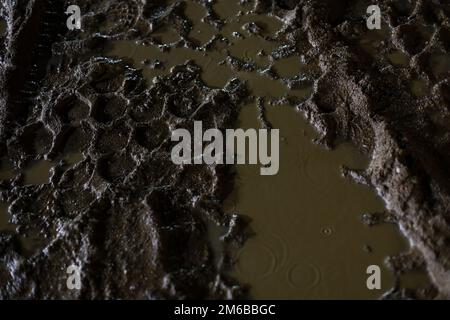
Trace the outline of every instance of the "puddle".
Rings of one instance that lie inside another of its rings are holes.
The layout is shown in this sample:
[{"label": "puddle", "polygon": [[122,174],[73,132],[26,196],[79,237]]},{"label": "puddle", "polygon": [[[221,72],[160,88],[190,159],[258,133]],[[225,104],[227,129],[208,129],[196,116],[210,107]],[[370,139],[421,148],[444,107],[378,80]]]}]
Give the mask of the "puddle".
[{"label": "puddle", "polygon": [[410,85],[411,91],[414,95],[415,96],[419,98],[422,97],[426,96],[429,92],[429,90],[425,81],[423,80],[416,79],[412,81],[411,81]]},{"label": "puddle", "polygon": [[[234,77],[247,81],[248,86],[254,95],[265,97],[282,97],[288,94],[287,86],[282,81],[273,79],[267,75],[255,72],[255,71],[250,72],[234,70],[224,62],[227,58],[224,52],[209,51],[204,53],[185,48],[173,48],[168,52],[162,52],[156,46],[137,45],[130,41],[118,41],[113,43],[112,48],[106,54],[107,56],[131,59],[137,69],[141,63],[147,59],[153,60],[157,59],[163,62],[165,66],[164,70],[157,70],[143,67],[143,74],[150,82],[157,76],[169,74],[171,68],[177,65],[182,64],[189,60],[192,60],[202,67],[202,80],[209,86],[222,88],[230,80]],[[291,94],[295,95],[295,90]]]},{"label": "puddle", "polygon": [[431,56],[430,63],[431,68],[433,73],[437,78],[441,77],[445,75],[450,75],[450,54],[436,54]]},{"label": "puddle", "polygon": [[[234,274],[239,280],[251,285],[251,297],[258,299],[342,299],[346,298],[365,299],[378,298],[396,283],[393,274],[386,269],[383,262],[387,256],[404,251],[408,246],[395,226],[386,224],[368,228],[362,222],[362,213],[383,212],[384,205],[371,189],[344,179],[341,175],[341,166],[363,169],[369,162],[348,144],[343,144],[334,151],[327,151],[313,144],[314,132],[301,115],[290,106],[268,107],[267,117],[274,127],[280,129],[280,173],[274,176],[260,176],[259,166],[237,166],[236,189],[227,201],[226,210],[231,213],[238,213],[251,218],[251,228],[255,233],[236,254],[237,263]],[[312,93],[311,85],[290,84],[289,79],[301,79],[311,66],[303,65],[300,56],[291,56],[274,61],[270,55],[280,44],[270,39],[282,26],[276,18],[249,14],[250,6],[242,6],[236,1],[218,1],[212,7],[218,18],[226,20],[220,31],[204,19],[208,9],[196,2],[188,1],[184,11],[194,27],[188,37],[202,46],[218,34],[228,39],[215,41],[213,46],[199,50],[172,46],[163,52],[158,46],[149,44],[142,45],[129,41],[112,41],[104,53],[108,57],[122,58],[139,68],[150,83],[158,76],[169,74],[172,67],[192,60],[202,68],[201,78],[208,86],[221,88],[231,79],[235,77],[245,80],[253,95],[269,99],[287,97],[306,98]],[[223,249],[220,236],[224,234],[223,228],[209,222],[207,228],[216,265]],[[366,286],[366,268],[374,263],[382,268],[382,290],[369,291]],[[385,29],[374,32],[360,45],[370,53],[377,54],[380,44],[391,34]],[[259,128],[256,103],[242,109],[240,128]],[[388,55],[394,65],[408,65],[407,57],[399,51]],[[177,38],[161,30],[159,34],[164,44],[170,45]],[[163,68],[150,67],[147,61],[160,61]],[[264,72],[270,66],[281,79]],[[412,278],[411,285],[419,284],[419,280]],[[258,30],[258,34],[249,33],[253,29]],[[420,91],[412,83],[412,90]]]},{"label": "puddle", "polygon": [[82,154],[78,152],[71,152],[55,161],[41,160],[35,162],[28,166],[24,171],[24,185],[38,185],[45,184],[49,183],[51,176],[51,169],[55,167],[59,161],[59,160],[63,160],[66,166],[67,167],[71,167],[82,161],[84,158]]},{"label": "puddle", "polygon": [[170,29],[166,27],[167,28],[160,28],[155,32],[151,34],[161,42],[167,44],[175,43],[179,41],[181,39],[178,33],[172,29]]},{"label": "puddle", "polygon": [[77,152],[71,152],[73,153],[69,153],[64,157],[64,161],[65,161],[67,165],[72,166],[77,164],[83,160],[84,160],[84,156],[81,153]]},{"label": "puddle", "polygon": [[276,48],[276,43],[268,42],[260,38],[252,38],[239,39],[234,41],[232,45],[229,49],[232,56],[243,60],[247,62],[251,62],[257,64],[258,67],[263,68],[267,68],[270,64],[270,58],[266,55]]},{"label": "puddle", "polygon": [[388,53],[388,58],[393,65],[405,67],[409,65],[409,60],[407,56],[403,53],[400,51],[395,51],[389,54]]},{"label": "puddle", "polygon": [[216,14],[222,19],[227,19],[232,18],[237,16],[240,11],[245,10],[245,7],[241,6],[238,1],[234,1],[232,0],[230,1],[218,1],[213,5],[213,9]]},{"label": "puddle", "polygon": [[[312,144],[314,132],[299,113],[292,107],[269,107],[268,119],[274,127],[280,129],[280,170],[277,176],[260,177],[258,166],[237,166],[236,192],[227,200],[227,209],[231,212],[238,212],[251,218],[251,228],[255,233],[238,253],[236,275],[240,281],[251,284],[251,297],[258,299],[375,299],[394,285],[394,277],[384,266],[383,262],[386,256],[398,253],[407,248],[407,244],[393,225],[380,225],[368,228],[361,221],[361,213],[383,211],[384,206],[371,189],[358,185],[341,177],[340,166],[345,165],[351,168],[364,168],[368,162],[349,145],[345,144],[330,152]],[[369,291],[366,286],[366,268],[374,263],[382,268],[382,290]],[[251,105],[242,110],[240,128],[259,128],[256,107]]]},{"label": "puddle", "polygon": [[24,185],[35,185],[46,184],[49,182],[51,169],[55,166],[55,163],[50,161],[42,160],[36,162],[28,167],[28,168],[24,170],[24,178],[25,176]]},{"label": "puddle", "polygon": [[197,45],[201,46],[205,44],[213,38],[217,34],[217,30],[209,24],[203,21],[207,14],[207,12],[203,5],[195,2],[187,1],[185,3],[186,7],[184,12],[186,16],[190,21],[194,25],[188,36],[189,40],[196,42]]},{"label": "puddle", "polygon": [[12,165],[5,159],[0,159],[0,181],[5,180],[9,180],[14,178],[15,177],[15,173]]},{"label": "puddle", "polygon": [[228,20],[224,27],[221,30],[221,34],[231,41],[236,41],[241,38],[259,37],[265,39],[267,42],[270,38],[275,36],[282,26],[282,23],[277,19],[273,17],[250,14],[245,14],[245,15]]},{"label": "puddle", "polygon": [[0,232],[13,232],[14,230],[14,225],[10,224],[9,222],[10,218],[8,212],[8,205],[4,203],[0,202]]},{"label": "puddle", "polygon": [[[106,53],[107,56],[115,56],[121,58],[125,57],[131,59],[136,67],[143,67],[138,65],[147,59],[157,59],[163,62],[165,69],[153,69],[146,67],[143,68],[143,74],[149,81],[153,81],[154,77],[169,74],[171,68],[177,65],[182,64],[189,60],[192,60],[202,67],[203,73],[202,77],[205,82],[214,87],[223,87],[232,74],[227,66],[217,64],[225,58],[225,55],[219,52],[211,52],[205,53],[183,48],[173,48],[167,52],[163,52],[154,46],[137,45],[131,41],[118,41],[113,43],[111,50]],[[220,73],[220,77],[216,76]]]},{"label": "puddle", "polygon": [[[164,51],[155,45],[137,45],[132,41],[111,41],[109,47],[104,51],[105,56],[123,58],[130,60],[136,68],[142,68],[144,76],[151,82],[157,76],[169,74],[172,67],[192,60],[202,68],[202,79],[208,86],[222,88],[232,77],[237,77],[247,81],[254,94],[275,97],[281,97],[274,92],[282,92],[286,95],[286,86],[280,81],[276,81],[260,73],[270,66],[270,59],[267,55],[275,50],[280,43],[264,39],[264,37],[273,36],[281,27],[281,22],[273,17],[252,14],[240,16],[235,15],[238,11],[249,12],[251,5],[240,5],[240,1],[219,1],[214,4],[213,8],[221,13],[224,19],[229,18],[224,26],[218,30],[202,20],[208,12],[201,4],[186,0],[185,13],[193,25],[193,29],[188,37],[198,42],[202,45],[211,40],[216,35],[224,37],[230,42],[216,40],[211,50],[195,50],[183,47],[177,47],[173,46]],[[298,75],[300,71],[299,61],[295,62],[295,58],[289,58],[276,63],[276,68],[287,75]],[[152,34],[161,38],[163,44],[172,45],[175,40],[174,31],[160,30]],[[245,27],[249,23],[255,23],[260,30],[258,35],[251,34]],[[160,61],[164,68],[150,68],[148,61]]]},{"label": "puddle", "polygon": [[293,56],[279,60],[277,60],[274,64],[275,69],[278,75],[282,77],[294,77],[300,74],[301,74],[303,65],[301,62],[300,57],[296,56]]}]

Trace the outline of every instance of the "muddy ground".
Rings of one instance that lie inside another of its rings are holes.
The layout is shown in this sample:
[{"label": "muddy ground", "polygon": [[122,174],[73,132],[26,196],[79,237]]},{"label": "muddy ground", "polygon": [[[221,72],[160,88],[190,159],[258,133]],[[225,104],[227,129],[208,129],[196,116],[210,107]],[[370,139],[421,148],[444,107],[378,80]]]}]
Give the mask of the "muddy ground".
[{"label": "muddy ground", "polygon": [[[246,222],[240,215],[226,215],[222,205],[233,189],[234,172],[231,166],[176,166],[170,161],[171,131],[181,127],[192,130],[192,121],[202,120],[204,127],[231,128],[235,126],[242,106],[258,98],[244,81],[234,77],[221,87],[209,86],[202,78],[202,67],[193,61],[174,66],[168,73],[150,80],[128,60],[105,55],[112,41],[128,41],[156,46],[164,53],[183,47],[202,53],[228,43],[226,38],[217,34],[204,42],[191,36],[193,23],[186,15],[184,1],[80,1],[83,30],[68,31],[64,11],[72,2],[53,0],[4,2],[2,8],[0,86],[0,149],[1,161],[0,199],[10,219],[0,234],[0,298],[73,298],[77,299],[130,298],[242,298],[248,295],[247,287],[229,274],[233,264],[231,252],[247,239]],[[425,267],[434,287],[426,292],[408,292],[394,288],[385,298],[450,298],[450,175],[447,166],[450,161],[450,96],[449,92],[450,6],[447,1],[406,0],[402,1],[266,0],[249,2],[255,13],[278,18],[283,27],[274,35],[264,35],[264,24],[248,24],[245,31],[257,37],[272,38],[283,44],[266,54],[271,62],[297,54],[311,67],[306,77],[281,77],[273,67],[262,68],[228,54],[223,64],[234,70],[251,70],[285,82],[291,90],[312,86],[312,94],[305,99],[290,95],[274,98],[272,103],[288,104],[304,114],[320,135],[316,143],[332,149],[342,141],[350,142],[371,159],[367,170],[343,169],[344,176],[374,188],[386,204],[386,212],[365,215],[365,222],[371,224],[387,222],[397,224],[410,242],[411,251],[388,258],[388,264],[398,274],[420,267]],[[381,5],[384,29],[375,33],[369,31],[360,12],[373,2]],[[208,238],[208,225],[211,220],[225,227],[224,251],[218,258]],[[214,10],[214,1],[199,1],[208,13],[202,21],[216,30],[224,28],[227,20]],[[83,267],[82,290],[69,290],[66,285],[67,267],[73,264]],[[164,28],[176,31],[180,38],[168,45],[157,33]],[[161,68],[161,61],[145,61],[146,68]],[[33,174],[35,167],[47,167],[48,175]],[[260,104],[260,121],[265,124],[264,104]]]}]

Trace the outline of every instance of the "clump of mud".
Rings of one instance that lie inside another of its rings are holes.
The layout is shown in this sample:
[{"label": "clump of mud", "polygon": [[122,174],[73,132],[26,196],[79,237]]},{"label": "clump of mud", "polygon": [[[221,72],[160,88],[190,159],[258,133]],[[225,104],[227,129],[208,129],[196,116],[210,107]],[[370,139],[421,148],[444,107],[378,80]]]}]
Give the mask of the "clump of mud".
[{"label": "clump of mud", "polygon": [[[226,251],[218,265],[207,236],[207,224],[212,221],[227,227],[226,247],[241,243],[246,238],[240,217],[223,214],[222,204],[232,188],[233,174],[228,166],[175,166],[170,159],[172,130],[181,127],[191,130],[193,121],[202,120],[205,127],[229,128],[234,126],[241,106],[251,97],[247,84],[233,78],[222,88],[211,88],[202,81],[200,67],[192,61],[176,66],[166,75],[155,77],[151,83],[127,61],[101,55],[112,40],[127,40],[156,45],[163,51],[184,47],[199,51],[212,50],[227,39],[216,35],[202,45],[189,36],[193,24],[185,15],[184,1],[81,1],[83,31],[67,31],[63,12],[71,3],[53,0],[33,0],[10,3],[1,8],[1,18],[6,22],[0,66],[0,152],[3,166],[10,166],[15,173],[0,181],[0,201],[7,204],[10,221],[15,230],[0,233],[0,298],[239,298],[245,296],[246,290],[225,272],[230,263]],[[312,96],[305,101],[282,99],[304,113],[321,135],[320,143],[331,148],[344,138],[372,157],[369,169],[363,172],[348,170],[344,173],[375,188],[387,204],[388,212],[366,218],[371,223],[387,220],[397,222],[413,246],[410,253],[389,260],[398,274],[417,267],[425,266],[436,288],[436,293],[425,297],[450,298],[450,178],[446,166],[450,159],[449,110],[449,81],[450,7],[442,1],[374,1],[382,7],[385,29],[374,36],[366,27],[361,11],[369,5],[368,1],[297,0],[257,1],[253,5],[253,12],[278,18],[283,27],[273,37],[284,44],[269,54],[273,61],[296,54],[317,67],[308,79],[294,77],[282,80],[291,88],[301,87],[306,82],[314,84]],[[31,184],[27,177],[27,169],[45,160],[54,164],[46,180]],[[82,291],[67,290],[67,266],[80,265],[83,273]],[[197,1],[208,13],[202,21],[221,31],[226,22],[215,12],[212,1]],[[156,36],[159,29],[174,28],[180,39],[169,45]],[[227,65],[237,69],[256,68],[251,64],[228,56]],[[393,291],[386,296],[421,298],[420,294]],[[259,35],[262,26],[247,24],[244,31]],[[280,78],[273,69],[260,70],[274,79]]]}]

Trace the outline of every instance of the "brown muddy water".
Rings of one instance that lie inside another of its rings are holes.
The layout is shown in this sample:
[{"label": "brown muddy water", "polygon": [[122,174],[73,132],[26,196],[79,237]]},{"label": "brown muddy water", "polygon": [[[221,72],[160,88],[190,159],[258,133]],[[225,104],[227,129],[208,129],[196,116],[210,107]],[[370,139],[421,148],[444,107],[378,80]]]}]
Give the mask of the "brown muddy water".
[{"label": "brown muddy water", "polygon": [[[235,190],[226,202],[225,211],[249,217],[253,235],[235,255],[236,263],[232,272],[242,283],[249,284],[251,297],[258,299],[333,299],[340,298],[375,299],[394,286],[395,276],[383,265],[387,256],[406,251],[408,244],[394,225],[386,224],[368,227],[362,223],[362,214],[384,211],[384,204],[370,188],[356,184],[342,177],[342,166],[363,170],[369,161],[348,144],[342,144],[332,151],[328,151],[312,143],[316,136],[314,130],[293,106],[266,103],[267,119],[275,129],[280,129],[280,172],[274,176],[261,176],[257,165],[241,165],[236,167],[237,174]],[[307,74],[315,65],[307,65],[296,55],[276,61],[268,54],[277,48],[278,43],[270,39],[282,25],[275,17],[249,14],[249,7],[239,5],[238,1],[218,1],[214,8],[217,14],[228,21],[219,34],[228,41],[220,41],[212,49],[198,50],[174,46],[165,52],[155,44],[138,44],[132,41],[112,41],[105,52],[106,56],[125,59],[141,70],[150,82],[160,75],[168,74],[173,66],[192,60],[202,67],[202,79],[208,86],[222,88],[233,76],[245,80],[255,98],[262,97],[266,99],[283,98],[307,99],[312,87],[290,90],[283,79]],[[207,15],[202,5],[188,0],[185,15],[194,22],[189,38],[201,47],[219,32],[201,20]],[[48,183],[52,169],[57,163],[42,160],[24,169],[24,183],[31,185]],[[256,101],[243,106],[237,128],[261,128]],[[382,290],[368,290],[366,286],[366,267],[376,264],[382,268]],[[402,282],[403,287],[414,287],[428,283],[428,279],[420,273],[407,275]],[[180,39],[175,31],[167,29],[154,34],[163,44],[172,45]],[[258,22],[265,37],[249,35],[243,28],[248,22]],[[8,222],[7,203],[0,205],[0,229],[13,228]],[[215,251],[220,252],[220,228],[213,229],[210,234]],[[395,64],[406,64],[404,54],[395,51],[388,58]],[[234,66],[233,59],[252,63],[257,67],[249,71]],[[8,179],[15,174],[9,170],[7,164],[1,163],[0,180]],[[436,58],[432,65],[437,69],[447,68],[446,61]],[[68,155],[67,163],[72,164],[82,160],[81,154]],[[281,78],[277,79],[264,73],[270,66]],[[422,94],[421,81],[411,84],[418,95]]]},{"label": "brown muddy water", "polygon": [[[394,225],[387,224],[368,227],[361,222],[361,213],[366,212],[381,212],[384,208],[382,201],[368,188],[344,179],[341,174],[342,165],[356,169],[364,169],[368,161],[349,144],[342,144],[331,152],[311,143],[315,136],[315,132],[297,111],[288,106],[268,107],[268,119],[275,128],[280,128],[280,170],[278,175],[267,177],[260,176],[258,166],[239,166],[236,192],[229,199],[227,205],[228,212],[236,212],[249,216],[254,235],[237,254],[237,265],[235,273],[240,280],[251,284],[253,297],[259,299],[371,299],[379,297],[381,292],[388,290],[395,284],[393,276],[384,266],[385,257],[406,250],[407,244]],[[382,290],[368,290],[366,286],[366,267],[376,264],[382,268]],[[239,126],[245,128],[258,128],[257,111],[253,104],[243,108]]]},{"label": "brown muddy water", "polygon": [[[298,111],[289,105],[267,106],[267,119],[275,128],[280,129],[280,172],[274,176],[260,176],[258,166],[245,165],[237,166],[237,177],[235,191],[228,199],[225,208],[229,213],[238,213],[250,218],[253,235],[235,255],[236,265],[233,274],[242,282],[250,285],[250,295],[257,299],[313,299],[344,298],[375,299],[395,285],[394,275],[383,265],[386,257],[406,250],[408,245],[394,225],[385,224],[372,227],[365,226],[360,219],[363,213],[383,212],[384,205],[371,189],[344,179],[341,174],[341,169],[344,165],[353,169],[364,169],[369,161],[348,144],[342,144],[333,151],[327,151],[311,142],[316,137],[314,131]],[[305,74],[310,66],[302,64],[300,56],[295,56],[275,61],[268,54],[277,47],[276,41],[246,35],[242,27],[249,22],[258,22],[266,27],[265,32],[267,36],[273,36],[282,24],[273,17],[245,14],[238,18],[229,19],[220,33],[230,43],[221,43],[212,49],[204,51],[175,47],[164,53],[156,45],[143,45],[128,41],[114,41],[107,52],[107,56],[129,59],[137,68],[141,68],[149,81],[153,81],[155,76],[167,74],[173,66],[192,60],[202,67],[202,80],[211,87],[223,87],[233,76],[245,80],[254,96],[268,98],[294,97],[305,100],[311,91],[309,87],[298,90],[289,90],[283,81],[275,79],[255,70],[249,72],[235,69],[228,63],[230,57],[253,63],[261,70],[272,66],[281,79]],[[186,15],[195,22],[189,37],[199,45],[207,43],[216,33],[211,26],[201,21],[206,14],[204,7],[197,3],[187,2]],[[255,102],[243,107],[238,128],[261,128]],[[367,267],[374,264],[382,268],[382,289],[370,291],[366,288]],[[236,17],[237,11],[246,9],[234,2],[231,6],[220,0],[215,7],[217,13],[223,18]],[[414,287],[429,281],[420,273],[406,276],[401,284],[406,287]],[[164,30],[157,34],[164,44],[171,44],[180,40],[172,30]],[[220,251],[221,228],[212,227],[210,233],[214,251]],[[395,64],[404,63],[404,57],[398,52],[389,57]]]}]

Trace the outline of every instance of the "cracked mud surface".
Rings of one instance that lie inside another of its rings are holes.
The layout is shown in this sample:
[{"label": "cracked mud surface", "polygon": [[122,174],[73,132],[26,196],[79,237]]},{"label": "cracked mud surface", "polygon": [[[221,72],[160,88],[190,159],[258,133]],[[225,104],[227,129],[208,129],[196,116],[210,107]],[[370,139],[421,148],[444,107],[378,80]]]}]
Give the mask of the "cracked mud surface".
[{"label": "cracked mud surface", "polygon": [[[0,85],[0,153],[1,157],[0,210],[8,212],[10,220],[0,234],[0,298],[241,298],[247,295],[246,288],[226,272],[233,263],[230,252],[247,238],[244,220],[238,215],[224,214],[223,203],[233,188],[233,170],[226,166],[175,166],[170,159],[170,130],[181,127],[191,130],[193,120],[202,120],[204,127],[230,128],[235,125],[242,105],[261,96],[274,105],[287,104],[303,113],[321,136],[316,142],[332,149],[342,140],[351,142],[371,159],[368,169],[363,171],[344,169],[345,176],[374,188],[386,204],[387,212],[364,215],[368,224],[391,222],[398,224],[411,245],[410,251],[390,258],[389,265],[398,274],[419,267],[425,267],[435,288],[424,293],[393,289],[386,297],[450,298],[450,182],[449,87],[450,5],[445,1],[376,1],[384,12],[383,31],[367,31],[362,13],[370,1],[315,1],[311,0],[241,1],[256,13],[278,21],[279,30],[273,35],[267,23],[247,23],[241,30],[226,37],[218,35],[217,29],[228,35],[226,17],[239,14],[239,8],[229,5],[219,10],[210,1],[195,1],[206,13],[201,26],[194,25],[195,9],[189,15],[184,1],[85,1],[81,3],[83,31],[67,31],[63,13],[69,2],[52,0],[31,0],[1,6],[2,34]],[[163,60],[144,61],[144,70],[138,70],[133,62],[106,54],[114,42],[123,41],[155,46],[163,53],[189,49],[200,55],[228,45],[229,37],[240,38],[244,34],[276,42],[276,47],[258,55],[263,60],[260,64],[239,57],[240,52],[223,52],[223,67],[227,70],[256,72],[266,79],[283,83],[293,93],[277,96],[265,90],[256,93],[252,83],[236,77],[212,84],[214,74],[202,74],[202,58],[168,67]],[[208,226],[212,221],[225,227],[224,252],[218,260],[208,238]],[[81,291],[69,291],[65,284],[67,265],[81,264],[84,276]],[[276,62],[297,55],[310,66],[303,76],[292,75]],[[260,121],[266,125],[265,106],[260,104]],[[161,70],[160,76],[150,79],[146,70]],[[312,86],[307,95],[302,90]]]}]

